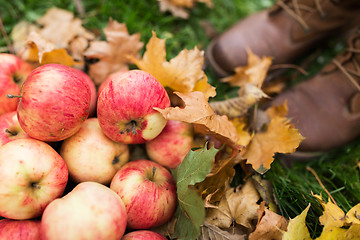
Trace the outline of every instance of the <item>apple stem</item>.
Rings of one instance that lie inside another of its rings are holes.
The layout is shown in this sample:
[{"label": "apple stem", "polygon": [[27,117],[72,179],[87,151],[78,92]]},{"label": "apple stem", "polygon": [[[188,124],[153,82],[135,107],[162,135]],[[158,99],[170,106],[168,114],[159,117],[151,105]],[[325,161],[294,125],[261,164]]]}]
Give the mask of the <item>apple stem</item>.
[{"label": "apple stem", "polygon": [[42,187],[37,183],[31,183],[31,186],[34,188],[39,189]]},{"label": "apple stem", "polygon": [[7,94],[7,98],[22,98],[22,96],[21,95],[17,95]]},{"label": "apple stem", "polygon": [[137,124],[136,121],[131,121],[132,127],[132,132],[135,136],[137,134],[136,131]]},{"label": "apple stem", "polygon": [[154,178],[156,170],[156,167],[153,167],[152,176],[152,180]]},{"label": "apple stem", "polygon": [[9,135],[16,136],[17,134],[17,132],[12,131],[8,129],[5,129],[5,132],[11,134]]}]

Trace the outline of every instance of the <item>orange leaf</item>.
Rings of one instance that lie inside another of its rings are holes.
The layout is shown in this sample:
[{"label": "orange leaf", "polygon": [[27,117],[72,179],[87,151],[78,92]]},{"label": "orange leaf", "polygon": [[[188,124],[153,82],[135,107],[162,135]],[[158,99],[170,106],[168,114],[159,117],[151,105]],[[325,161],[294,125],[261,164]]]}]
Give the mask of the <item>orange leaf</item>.
[{"label": "orange leaf", "polygon": [[222,79],[223,82],[227,82],[233,86],[243,86],[248,83],[256,86],[260,88],[265,80],[267,73],[272,61],[270,57],[264,57],[260,58],[252,53],[251,49],[247,49],[248,57],[248,65],[243,67],[239,67],[235,68],[235,74],[231,76]]},{"label": "orange leaf", "polygon": [[92,41],[88,50],[83,54],[88,58],[99,59],[98,63],[91,64],[89,67],[89,75],[93,78],[96,85],[100,85],[106,78],[109,74],[119,71],[125,71],[129,69],[128,63],[132,63],[129,58],[131,56],[135,58],[139,56],[139,50],[143,47],[143,43],[140,40],[140,33],[129,35],[126,25],[123,22],[122,24],[114,20],[110,19],[104,31],[107,41]]},{"label": "orange leaf", "polygon": [[262,174],[269,170],[270,166],[274,159],[273,157],[275,153],[290,153],[294,152],[299,145],[303,138],[297,129],[293,127],[288,119],[280,117],[274,117],[270,122],[265,132],[256,133],[249,145],[247,147],[244,157],[247,161],[256,171]]},{"label": "orange leaf", "polygon": [[161,12],[170,11],[173,16],[183,18],[185,19],[189,17],[189,13],[187,12],[185,8],[193,8],[195,4],[195,2],[200,2],[205,3],[208,7],[212,7],[212,1],[210,0],[158,0]]},{"label": "orange leaf", "polygon": [[189,50],[186,49],[181,51],[177,56],[168,62],[166,58],[165,39],[158,39],[154,31],[152,37],[146,46],[146,50],[141,61],[132,57],[133,62],[141,69],[153,75],[164,87],[168,87],[175,91],[185,93],[197,90],[203,92],[207,98],[215,96],[216,92],[214,87],[207,83],[207,78],[202,69],[204,61],[204,56],[203,51],[201,51],[196,48]]},{"label": "orange leaf", "polygon": [[236,148],[240,147],[237,143],[239,141],[239,137],[235,128],[233,124],[228,120],[227,116],[222,116],[216,115],[214,111],[211,108],[206,98],[202,92],[195,91],[197,92],[186,93],[182,93],[176,92],[174,93],[183,100],[185,104],[185,108],[173,107],[163,109],[153,108],[158,111],[163,115],[165,119],[172,120],[182,121],[194,124],[194,130],[203,134],[212,135],[217,139],[222,142]]}]

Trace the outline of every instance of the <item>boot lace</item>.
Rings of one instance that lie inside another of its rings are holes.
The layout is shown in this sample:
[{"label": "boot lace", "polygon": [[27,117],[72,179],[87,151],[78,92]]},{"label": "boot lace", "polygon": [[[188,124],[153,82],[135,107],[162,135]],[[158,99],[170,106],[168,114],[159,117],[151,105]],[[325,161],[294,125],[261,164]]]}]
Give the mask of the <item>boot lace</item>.
[{"label": "boot lace", "polygon": [[[306,22],[303,18],[303,13],[305,12],[309,12],[313,11],[314,8],[306,5],[304,4],[299,3],[299,0],[281,0],[276,3],[276,4],[283,9],[291,16],[303,27],[305,31],[309,31],[310,29],[309,25]],[[321,5],[320,0],[314,0],[315,6],[315,8],[318,12],[322,18],[326,18],[326,12],[322,9]]]}]

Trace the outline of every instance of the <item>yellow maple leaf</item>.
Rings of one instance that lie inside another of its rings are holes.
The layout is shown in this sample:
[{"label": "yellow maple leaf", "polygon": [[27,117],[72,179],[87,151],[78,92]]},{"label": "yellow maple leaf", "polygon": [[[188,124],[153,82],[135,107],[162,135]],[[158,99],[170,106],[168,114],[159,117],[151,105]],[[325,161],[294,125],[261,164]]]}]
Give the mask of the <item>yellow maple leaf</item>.
[{"label": "yellow maple leaf", "polygon": [[152,37],[146,45],[146,50],[141,60],[131,57],[132,61],[141,69],[153,75],[164,87],[168,87],[177,92],[185,93],[195,91],[202,91],[207,98],[215,96],[216,92],[214,87],[207,83],[207,78],[202,69],[204,61],[204,56],[203,51],[198,50],[196,47],[190,50],[184,49],[175,57],[169,61],[166,60],[165,39],[161,39],[157,38],[155,32],[152,32]]},{"label": "yellow maple leaf", "polygon": [[229,145],[235,148],[241,148],[237,143],[239,141],[239,137],[235,128],[233,124],[228,120],[227,116],[221,116],[216,114],[211,108],[206,98],[202,92],[195,91],[195,92],[186,93],[174,92],[176,95],[182,99],[185,105],[185,108],[175,107],[171,107],[163,109],[155,108],[154,109],[161,113],[165,119],[170,120],[174,120],[181,121],[193,124],[195,131],[206,135],[212,135],[221,142]]},{"label": "yellow maple leaf", "polygon": [[250,134],[247,128],[248,128],[247,123],[246,123],[244,118],[235,118],[230,120],[232,122],[236,129],[239,136],[239,141],[237,142],[238,144],[246,147],[250,142],[253,136],[253,135]]},{"label": "yellow maple leaf", "polygon": [[346,215],[346,222],[349,224],[360,224],[360,203],[356,205],[349,210]]},{"label": "yellow maple leaf", "polygon": [[339,227],[343,226],[346,220],[345,215],[345,214],[337,205],[333,203],[329,200],[327,203],[323,200],[321,195],[313,194],[313,195],[319,202],[322,206],[324,210],[323,215],[319,217],[319,220],[322,225],[328,227]]},{"label": "yellow maple leaf", "polygon": [[227,82],[232,86],[243,86],[248,83],[256,86],[260,88],[262,85],[267,75],[267,73],[272,61],[270,57],[264,57],[260,58],[256,55],[252,53],[251,49],[247,49],[248,58],[248,62],[247,66],[239,67],[235,68],[235,74],[228,77],[222,78],[221,81]]},{"label": "yellow maple leaf", "polygon": [[229,188],[225,193],[221,199],[218,205],[214,207],[207,210],[206,221],[211,224],[215,225],[221,228],[228,228],[235,222],[247,228],[252,228],[252,222],[259,217],[257,211],[259,206],[257,202],[260,198],[260,197],[252,181],[247,181],[244,186],[239,189]]},{"label": "yellow maple leaf", "polygon": [[304,211],[299,215],[289,221],[288,225],[287,230],[282,236],[282,240],[311,240],[310,234],[308,229],[306,226],[305,222],[306,216],[310,207],[310,203]]},{"label": "yellow maple leaf", "polygon": [[131,63],[130,57],[136,59],[139,55],[139,50],[143,47],[143,43],[140,40],[140,33],[129,35],[126,25],[124,23],[120,23],[114,20],[110,19],[104,30],[104,33],[106,37],[106,41],[92,41],[89,47],[84,54],[87,58],[94,59],[99,59],[99,61],[89,66],[89,74],[93,79],[96,85],[100,85],[110,74],[119,71],[125,71],[129,69],[129,63]]}]

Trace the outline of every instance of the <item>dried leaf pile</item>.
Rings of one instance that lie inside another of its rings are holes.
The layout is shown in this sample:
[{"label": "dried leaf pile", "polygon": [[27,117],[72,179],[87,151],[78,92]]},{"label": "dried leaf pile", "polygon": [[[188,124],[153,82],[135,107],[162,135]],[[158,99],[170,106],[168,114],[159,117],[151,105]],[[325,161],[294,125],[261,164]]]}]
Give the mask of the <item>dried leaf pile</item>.
[{"label": "dried leaf pile", "polygon": [[[259,190],[258,181],[250,175],[263,174],[271,168],[275,153],[291,153],[296,150],[303,138],[287,117],[286,101],[283,105],[270,108],[263,112],[256,107],[260,100],[268,97],[262,87],[272,60],[267,57],[260,58],[248,50],[248,66],[236,68],[236,74],[221,80],[239,88],[238,97],[214,103],[211,98],[216,95],[216,89],[208,83],[206,75],[202,69],[204,62],[204,52],[196,47],[189,50],[185,49],[172,59],[167,59],[166,54],[165,39],[159,39],[154,31],[146,45],[140,41],[140,33],[129,34],[126,24],[110,19],[103,31],[106,39],[102,39],[82,26],[82,22],[71,13],[57,8],[52,8],[34,23],[21,22],[13,30],[11,34],[15,51],[18,56],[35,66],[50,63],[59,63],[83,70],[88,69],[88,73],[98,88],[113,72],[130,70],[131,65],[150,73],[166,88],[171,99],[172,107],[164,109],[156,109],[167,119],[191,123],[198,139],[197,144],[201,148],[188,153],[181,165],[172,172],[177,184],[179,204],[173,220],[156,230],[169,237],[183,239],[311,239],[305,224],[305,218],[308,208],[299,216],[289,221],[276,213],[271,206],[275,205],[271,193]],[[325,203],[320,196],[315,196],[324,207],[324,215],[319,219],[325,229],[319,239],[346,239],[350,236],[357,237],[360,229],[359,204],[345,214],[331,202]],[[189,15],[186,9],[193,7],[196,0],[158,0],[162,11],[170,11],[176,16],[185,18]],[[241,165],[247,176],[245,185],[233,188],[229,185],[235,174],[234,165]],[[210,6],[211,0],[197,0]],[[140,57],[140,51],[145,45],[146,51]]]}]

